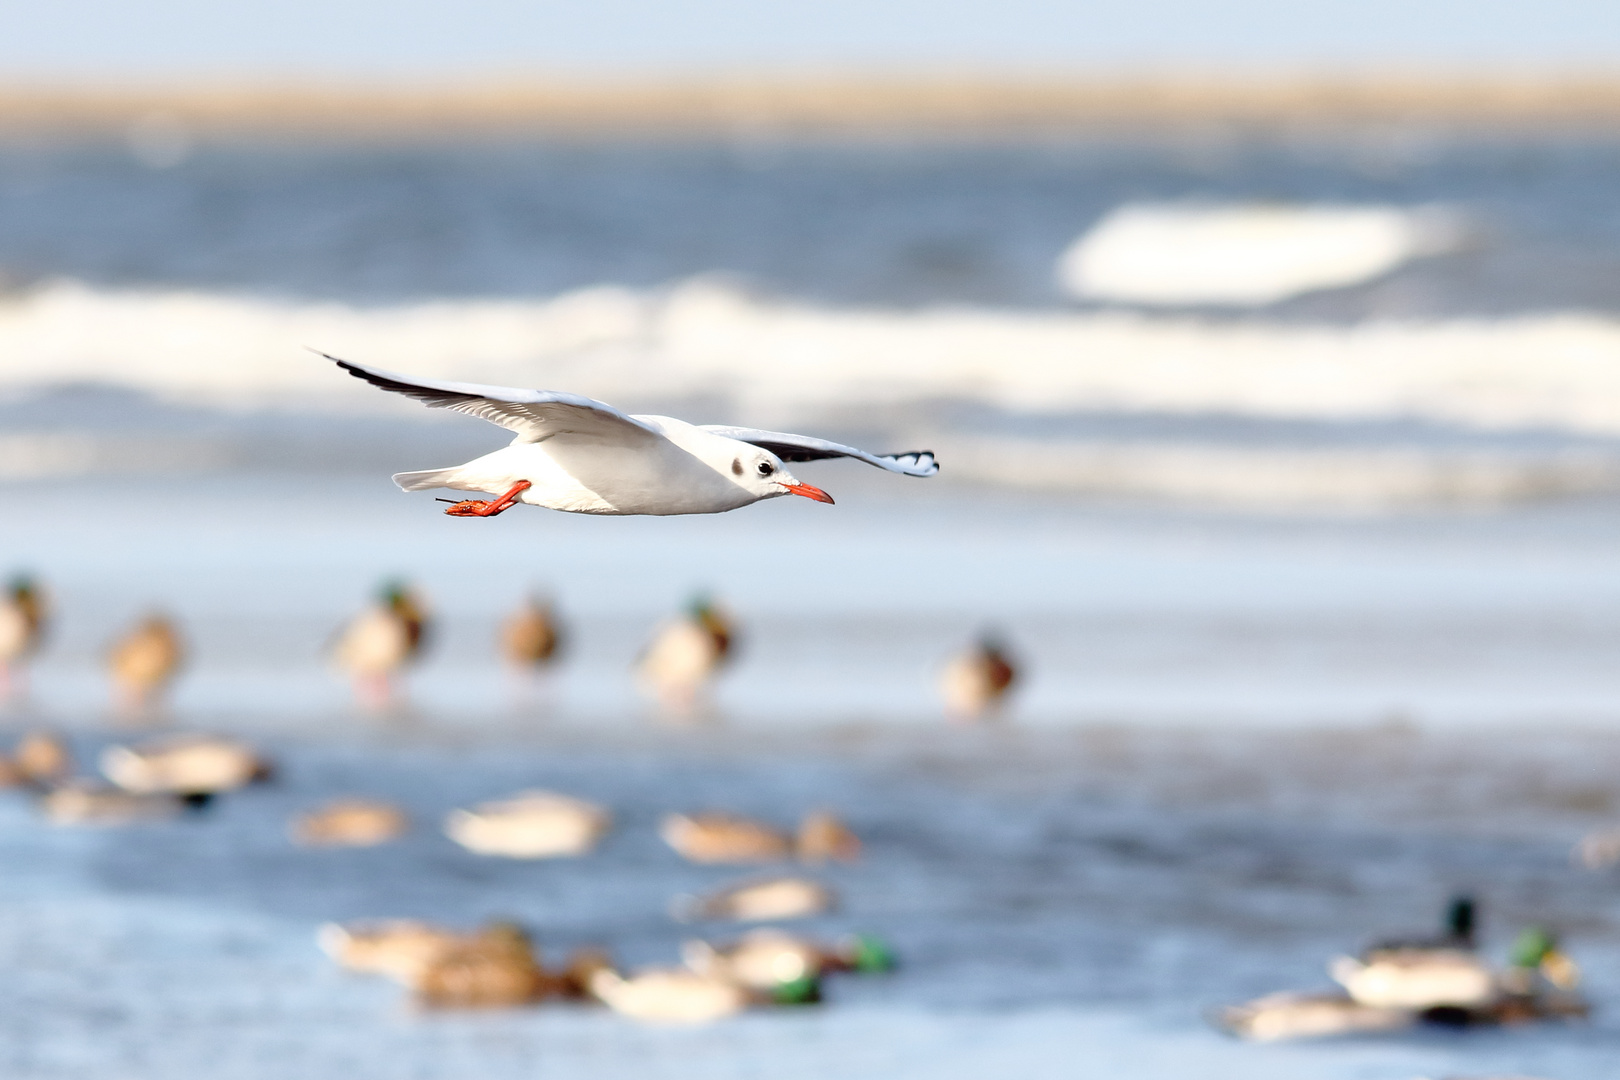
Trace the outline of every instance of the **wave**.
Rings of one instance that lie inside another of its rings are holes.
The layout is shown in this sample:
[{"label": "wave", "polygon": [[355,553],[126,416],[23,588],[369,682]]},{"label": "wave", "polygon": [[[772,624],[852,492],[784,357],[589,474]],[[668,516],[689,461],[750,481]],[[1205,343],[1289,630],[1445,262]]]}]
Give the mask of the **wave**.
[{"label": "wave", "polygon": [[[543,300],[449,300],[372,308],[192,292],[117,291],[58,281],[0,303],[0,480],[217,469],[385,469],[402,461],[455,460],[489,450],[493,431],[423,422],[440,416],[344,377],[303,346],[436,377],[578,390],[622,405],[714,420],[847,433],[939,450],[949,478],[1006,486],[1241,507],[1362,510],[1426,505],[1489,504],[1620,490],[1620,321],[1592,315],[1338,326],[1112,313],[841,309],[782,302],[707,278],[665,290],[589,289]],[[339,426],[319,416],[332,410],[358,414]]]},{"label": "wave", "polygon": [[1017,412],[1123,412],[1333,421],[1404,418],[1490,429],[1539,428],[1603,435],[1620,435],[1620,320],[1576,313],[1498,319],[1317,325],[1086,312],[1033,312],[948,308],[915,311],[819,307],[759,297],[724,282],[697,280],[667,290],[589,289],[540,300],[444,300],[380,307],[298,302],[188,291],[119,291],[57,281],[0,302],[0,392],[21,392],[76,383],[99,383],[143,391],[165,399],[241,407],[390,408],[403,404],[343,377],[305,350],[310,347],[408,372],[475,381],[565,388],[616,401],[715,399],[748,411],[754,419],[873,410],[906,403],[959,400]]},{"label": "wave", "polygon": [[1437,207],[1411,209],[1391,206],[1172,203],[1124,205],[1113,210],[1068,248],[1057,264],[1060,283],[1075,296],[1154,305],[1267,305],[1313,291],[1345,287],[1371,281],[1418,257],[1451,251],[1464,240],[1463,223],[1453,212]]}]

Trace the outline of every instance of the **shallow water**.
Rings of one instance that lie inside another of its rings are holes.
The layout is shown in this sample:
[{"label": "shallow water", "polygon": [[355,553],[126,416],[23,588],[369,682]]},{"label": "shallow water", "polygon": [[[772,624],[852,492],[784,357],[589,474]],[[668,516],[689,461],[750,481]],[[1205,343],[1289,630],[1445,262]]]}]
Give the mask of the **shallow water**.
[{"label": "shallow water", "polygon": [[[1094,728],[1062,736],[968,731],[949,737],[848,732],[831,739],[691,734],[631,740],[538,733],[490,746],[453,727],[359,738],[268,741],[281,767],[277,779],[179,822],[104,832],[51,829],[14,798],[0,806],[0,848],[4,853],[5,1070],[9,1076],[169,1076],[206,1067],[213,1075],[523,1076],[538,1070],[605,1075],[743,1075],[968,1076],[1015,1067],[1037,1076],[1071,1075],[1078,1061],[1123,1077],[1215,1076],[1341,1078],[1517,1072],[1577,1079],[1606,1077],[1620,1042],[1614,1020],[1620,917],[1613,876],[1571,869],[1568,843],[1616,809],[1613,736],[1425,737],[1406,732],[1256,737]],[[394,986],[339,973],[313,946],[313,927],[327,919],[401,914],[462,924],[508,916],[532,926],[551,959],[580,944],[607,944],[626,964],[672,962],[683,936],[729,937],[734,927],[676,924],[665,913],[670,898],[737,878],[737,871],[684,865],[653,833],[660,812],[720,806],[786,824],[814,806],[835,806],[866,839],[863,862],[818,874],[841,892],[840,911],[795,926],[825,936],[861,929],[892,941],[904,963],[893,975],[837,979],[823,1007],[758,1014],[698,1031],[660,1031],[571,1005],[472,1015],[412,1013]],[[1208,1008],[1281,987],[1322,987],[1326,958],[1387,932],[1422,928],[1454,890],[1480,896],[1492,956],[1529,920],[1557,925],[1587,970],[1597,1018],[1572,1026],[1248,1047],[1214,1033],[1201,1018]],[[483,858],[460,851],[434,828],[449,807],[539,784],[606,802],[617,816],[615,833],[590,857],[533,863]],[[292,811],[343,792],[387,796],[411,808],[418,829],[401,842],[361,852],[296,850],[281,831]]]},{"label": "shallow water", "polygon": [[[280,778],[178,823],[104,832],[51,829],[15,798],[1,806],[8,1076],[167,1076],[207,1067],[221,1075],[528,1075],[538,1068],[570,1074],[974,1075],[1009,1068],[1056,1077],[1085,1060],[1125,1077],[1406,1077],[1512,1071],[1572,1079],[1606,1077],[1620,1039],[1612,1024],[1620,913],[1613,875],[1572,869],[1570,845],[1620,813],[1615,775],[1616,505],[1598,500],[1501,512],[1328,519],[1230,516],[995,495],[950,485],[907,488],[827,465],[838,507],[783,500],[714,519],[596,520],[521,508],[492,521],[451,520],[375,478],[307,479],[291,475],[6,487],[5,551],[51,583],[60,619],[14,727],[48,722],[74,729],[85,761],[106,739],[140,734],[108,710],[97,660],[103,641],[147,604],[162,603],[180,618],[194,654],[164,723],[238,732],[271,748]],[[807,928],[830,935],[860,928],[892,939],[906,963],[893,977],[839,981],[821,1010],[760,1014],[698,1032],[659,1032],[571,1006],[473,1016],[411,1014],[393,987],[341,975],[312,947],[323,920],[407,914],[461,924],[503,915],[530,923],[554,960],[575,944],[605,943],[626,963],[672,962],[683,935],[733,931],[671,922],[668,901],[739,875],[683,865],[655,839],[656,817],[668,809],[728,808],[788,825],[816,805],[844,813],[869,845],[864,863],[827,872],[845,904]],[[1277,989],[1323,987],[1327,958],[1385,933],[1423,929],[1456,890],[1480,896],[1493,956],[1529,921],[1554,924],[1587,970],[1598,1013],[1588,1025],[1254,1048],[1209,1030],[1205,1010]],[[321,645],[387,571],[419,582],[439,616],[429,660],[408,681],[409,705],[383,717],[355,712]],[[634,694],[627,667],[652,627],[702,585],[737,613],[744,648],[705,725],[663,726]],[[581,860],[521,864],[466,855],[435,831],[450,808],[540,784],[612,805],[619,829],[597,854]],[[1028,679],[1007,719],[982,732],[945,726],[931,685],[942,657],[988,620],[1005,629]],[[282,832],[294,810],[348,792],[388,796],[409,806],[418,829],[401,843],[362,852],[302,852]],[[521,687],[490,658],[495,621],[534,582],[555,594],[572,634],[567,660],[549,684]]]},{"label": "shallow water", "polygon": [[[326,641],[388,575],[402,575],[420,586],[437,619],[425,662],[408,679],[408,698],[428,715],[493,727],[547,715],[554,724],[631,725],[645,716],[629,667],[656,627],[698,590],[711,590],[738,618],[742,657],[716,689],[717,714],[745,728],[857,722],[935,722],[938,666],[985,626],[1004,631],[1029,670],[1012,712],[1021,725],[1143,721],[1232,724],[1369,724],[1397,718],[1428,724],[1612,723],[1620,697],[1620,560],[1612,546],[1620,505],[1606,499],[1535,505],[1511,511],[1334,518],[1232,516],[1090,502],[1038,501],[940,481],[908,481],[843,463],[803,470],[842,501],[835,508],[787,498],[713,518],[599,519],[521,507],[489,522],[445,518],[429,494],[401,495],[381,476],[244,475],[7,486],[0,541],[7,565],[32,567],[58,595],[53,642],[34,670],[32,708],[72,721],[105,711],[101,650],[114,634],[150,606],[175,612],[194,652],[172,705],[179,717],[210,722],[234,716],[267,728],[298,728],[344,715],[349,691],[322,656]],[[570,654],[555,676],[529,685],[500,670],[492,649],[498,620],[530,589],[552,594],[571,630]]]}]

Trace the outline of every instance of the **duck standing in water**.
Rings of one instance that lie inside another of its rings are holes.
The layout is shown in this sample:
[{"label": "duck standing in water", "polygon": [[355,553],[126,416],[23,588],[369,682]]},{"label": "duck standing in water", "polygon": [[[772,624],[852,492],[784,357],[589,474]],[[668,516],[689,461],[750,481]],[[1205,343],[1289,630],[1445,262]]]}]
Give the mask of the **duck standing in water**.
[{"label": "duck standing in water", "polygon": [[563,630],[551,604],[531,595],[520,607],[503,621],[500,630],[499,643],[502,656],[528,687],[527,677],[538,675],[557,661],[561,654],[564,641]]},{"label": "duck standing in water", "polygon": [[48,617],[48,603],[44,592],[29,575],[19,574],[13,578],[0,600],[0,702],[23,695],[26,686],[23,665],[38,649],[43,639]]},{"label": "duck standing in water", "polygon": [[971,721],[985,718],[1000,709],[1017,678],[1017,671],[1003,644],[994,635],[984,634],[972,647],[955,657],[947,664],[941,679],[941,691],[948,713],[954,718]]},{"label": "duck standing in water", "polygon": [[377,603],[356,617],[341,630],[331,650],[334,661],[353,678],[357,698],[364,708],[375,710],[386,708],[394,698],[394,680],[399,672],[419,656],[429,630],[425,606],[409,587],[399,582],[389,582],[383,586]]},{"label": "duck standing in water", "polygon": [[114,642],[108,653],[108,663],[121,707],[131,713],[142,713],[157,705],[179,672],[185,660],[184,644],[174,622],[164,615],[154,613],[145,617],[131,630]]},{"label": "duck standing in water", "polygon": [[693,601],[684,617],[665,625],[643,652],[636,665],[638,681],[660,706],[675,716],[686,717],[695,713],[708,684],[734,654],[735,632],[731,619],[706,597],[701,595]]}]

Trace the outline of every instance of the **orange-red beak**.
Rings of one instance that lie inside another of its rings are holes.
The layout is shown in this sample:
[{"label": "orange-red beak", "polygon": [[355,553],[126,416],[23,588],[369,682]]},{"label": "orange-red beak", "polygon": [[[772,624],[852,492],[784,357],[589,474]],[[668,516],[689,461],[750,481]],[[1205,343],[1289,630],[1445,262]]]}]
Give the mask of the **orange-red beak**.
[{"label": "orange-red beak", "polygon": [[783,484],[784,489],[793,494],[803,496],[824,503],[833,504],[834,500],[826,491],[810,485],[802,484]]}]

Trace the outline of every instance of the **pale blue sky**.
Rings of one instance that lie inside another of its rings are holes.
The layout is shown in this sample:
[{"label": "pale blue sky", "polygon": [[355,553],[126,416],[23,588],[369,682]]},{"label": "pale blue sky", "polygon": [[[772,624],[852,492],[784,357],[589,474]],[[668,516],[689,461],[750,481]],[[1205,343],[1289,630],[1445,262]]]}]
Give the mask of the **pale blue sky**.
[{"label": "pale blue sky", "polygon": [[790,69],[1030,70],[1052,72],[1184,65],[1276,68],[1325,64],[1352,68],[1391,64],[1600,68],[1620,65],[1620,0],[1019,0],[434,0],[0,0],[0,77],[152,77],[218,74],[356,76],[502,76],[544,72],[609,74]]}]

